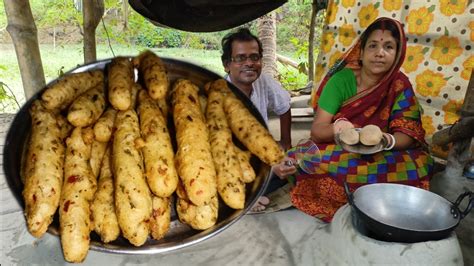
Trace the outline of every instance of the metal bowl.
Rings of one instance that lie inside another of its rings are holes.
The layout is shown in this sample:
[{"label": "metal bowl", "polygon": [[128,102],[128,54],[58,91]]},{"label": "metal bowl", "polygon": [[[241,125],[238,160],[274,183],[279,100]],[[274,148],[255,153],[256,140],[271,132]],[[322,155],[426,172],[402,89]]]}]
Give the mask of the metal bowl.
[{"label": "metal bowl", "polygon": [[[219,205],[218,220],[214,226],[204,231],[195,230],[179,221],[174,208],[172,212],[170,230],[163,239],[157,241],[149,238],[145,244],[139,247],[132,246],[122,235],[117,240],[107,244],[101,242],[99,237],[95,232],[91,233],[90,249],[97,251],[126,254],[152,254],[161,253],[178,249],[195,244],[218,234],[242,217],[256,202],[269,182],[270,167],[253,156],[251,162],[257,175],[256,181],[246,185],[246,198],[244,210],[235,210],[228,207],[220,200]],[[7,181],[16,198],[23,208],[25,207],[22,195],[23,185],[21,178],[21,168],[23,155],[26,149],[31,125],[31,118],[28,111],[34,99],[39,98],[44,88],[25,104],[16,115],[7,134],[4,148],[3,165]],[[204,93],[202,88],[207,82],[222,78],[217,74],[206,69],[187,62],[167,58],[163,58],[171,83],[180,78],[187,78],[201,88],[200,93]],[[229,83],[230,89],[236,94],[255,117],[265,126],[264,121],[257,109],[236,87]],[[77,67],[68,73],[75,73],[95,69],[104,69],[111,59],[108,59]],[[57,212],[47,232],[59,236],[59,218]],[[57,81],[56,79],[46,86]],[[236,145],[242,145],[237,141]],[[169,123],[171,128],[173,123]]]}]

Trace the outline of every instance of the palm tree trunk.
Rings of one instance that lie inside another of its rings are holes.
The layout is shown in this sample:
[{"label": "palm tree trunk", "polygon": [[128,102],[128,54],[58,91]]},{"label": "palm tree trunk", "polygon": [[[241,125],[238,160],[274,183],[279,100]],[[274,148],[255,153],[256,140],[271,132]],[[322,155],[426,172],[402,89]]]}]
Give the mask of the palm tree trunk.
[{"label": "palm tree trunk", "polygon": [[262,43],[263,51],[263,59],[262,57],[263,67],[262,72],[267,73],[271,75],[276,79],[278,75],[276,60],[276,19],[275,14],[276,13],[272,12],[259,18],[257,21],[258,36]]},{"label": "palm tree trunk", "polygon": [[26,100],[27,100],[33,96],[46,85],[39,47],[36,27],[28,0],[4,0],[4,4],[8,23],[7,26],[7,30],[12,38],[15,49],[20,71]]}]

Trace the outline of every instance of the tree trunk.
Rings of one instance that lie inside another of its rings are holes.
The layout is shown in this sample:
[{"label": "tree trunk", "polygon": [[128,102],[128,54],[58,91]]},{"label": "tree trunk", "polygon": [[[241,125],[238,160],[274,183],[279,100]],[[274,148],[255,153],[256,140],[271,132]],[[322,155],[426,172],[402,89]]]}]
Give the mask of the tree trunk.
[{"label": "tree trunk", "polygon": [[309,42],[308,51],[308,81],[313,81],[314,79],[314,38],[315,34],[316,18],[318,10],[317,9],[317,0],[313,0],[312,5],[312,9],[310,27],[309,37],[308,44]]},{"label": "tree trunk", "polygon": [[89,63],[97,60],[96,51],[96,44],[95,33],[98,23],[99,23],[104,11],[104,4],[103,0],[83,0],[83,4],[84,44],[83,51],[84,49],[84,63]]},{"label": "tree trunk", "polygon": [[4,0],[4,4],[8,23],[7,29],[12,39],[15,49],[20,71],[26,100],[30,98],[45,86],[45,79],[38,42],[37,31],[28,0]]},{"label": "tree trunk", "polygon": [[258,36],[262,43],[263,51],[263,56],[262,61],[263,65],[262,72],[267,73],[271,75],[276,79],[278,75],[276,60],[276,17],[274,11],[259,18],[257,21]]}]

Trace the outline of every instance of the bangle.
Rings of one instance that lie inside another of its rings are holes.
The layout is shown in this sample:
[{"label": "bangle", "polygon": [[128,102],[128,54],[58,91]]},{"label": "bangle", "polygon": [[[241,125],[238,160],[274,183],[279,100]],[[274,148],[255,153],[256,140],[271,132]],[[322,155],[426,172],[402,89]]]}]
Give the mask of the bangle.
[{"label": "bangle", "polygon": [[393,149],[393,148],[395,145],[396,141],[394,135],[393,135],[389,133],[386,134],[391,138],[391,144],[387,147],[384,148],[384,150],[389,150]]}]

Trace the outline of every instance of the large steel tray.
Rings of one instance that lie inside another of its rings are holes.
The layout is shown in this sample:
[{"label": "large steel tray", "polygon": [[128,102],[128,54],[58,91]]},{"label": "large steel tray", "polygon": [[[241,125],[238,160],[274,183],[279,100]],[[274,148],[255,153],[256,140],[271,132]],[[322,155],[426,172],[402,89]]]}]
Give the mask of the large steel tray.
[{"label": "large steel tray", "polygon": [[[104,252],[127,254],[153,254],[166,252],[186,247],[200,242],[216,235],[227,228],[247,213],[263,192],[269,180],[270,167],[253,156],[251,161],[257,175],[256,181],[246,185],[246,198],[244,210],[234,210],[228,207],[220,200],[219,205],[218,222],[212,227],[203,231],[197,231],[179,221],[173,207],[170,230],[164,238],[158,241],[149,238],[143,246],[137,247],[133,246],[122,236],[117,240],[107,244],[101,242],[97,233],[91,232],[91,249]],[[23,155],[27,147],[28,138],[31,126],[31,118],[28,111],[34,99],[39,98],[44,89],[22,106],[12,122],[6,138],[3,157],[4,169],[7,181],[16,198],[23,208],[25,207],[22,195],[23,185],[21,179],[21,164]],[[207,82],[222,78],[218,74],[193,64],[183,61],[167,58],[162,58],[166,66],[171,83],[179,78],[185,78],[190,80],[200,87],[202,94],[204,86]],[[239,97],[254,116],[265,126],[264,121],[257,109],[234,85],[228,84],[232,91]],[[71,73],[81,72],[94,69],[105,69],[111,58],[78,67],[70,71]],[[57,212],[53,222],[49,227],[48,232],[55,235],[59,235],[59,220]],[[48,86],[58,81],[54,79]],[[168,126],[173,126],[171,121]]]}]

